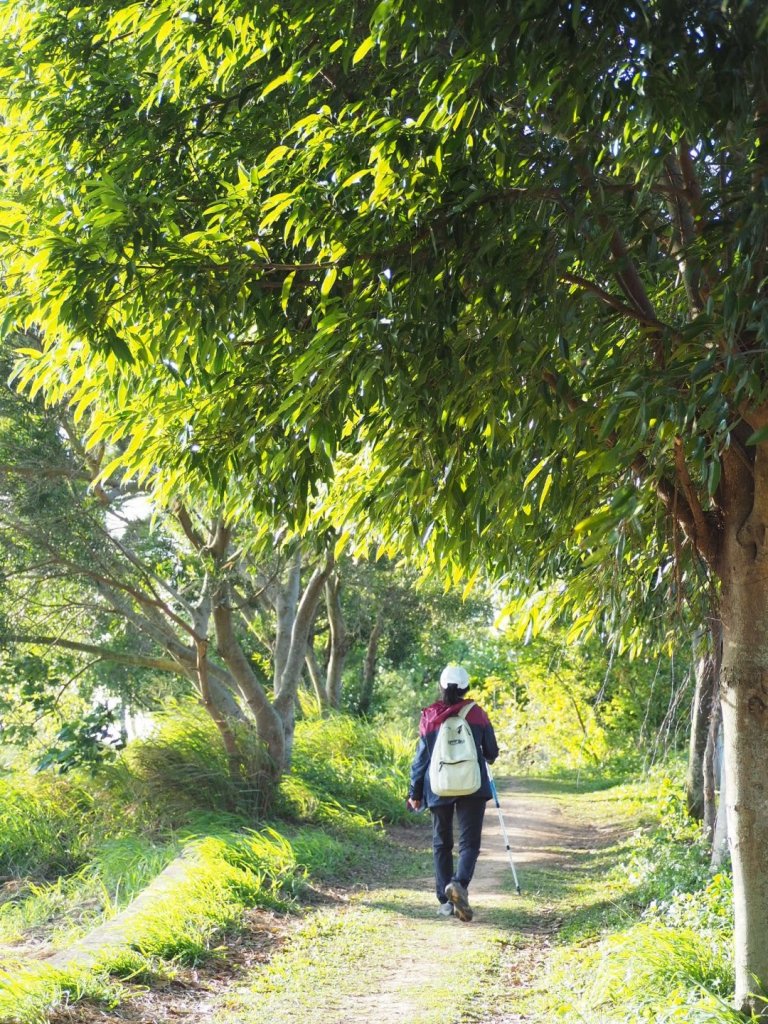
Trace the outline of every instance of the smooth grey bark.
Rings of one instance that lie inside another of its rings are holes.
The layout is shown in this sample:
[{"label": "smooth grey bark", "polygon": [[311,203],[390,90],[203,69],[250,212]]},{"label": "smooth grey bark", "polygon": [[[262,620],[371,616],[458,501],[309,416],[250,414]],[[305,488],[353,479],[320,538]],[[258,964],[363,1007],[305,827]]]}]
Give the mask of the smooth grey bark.
[{"label": "smooth grey bark", "polygon": [[712,852],[710,866],[712,871],[717,871],[721,869],[729,852],[727,805],[726,793],[727,783],[726,771],[724,758],[720,756],[719,767],[719,789],[720,797],[713,831]]},{"label": "smooth grey bark", "polygon": [[723,629],[723,655],[720,692],[724,727],[725,800],[733,866],[734,893],[736,1008],[768,1018],[765,1005],[754,993],[768,982],[768,450],[764,442],[756,445],[753,472],[735,454],[723,453],[724,493],[730,499],[723,509],[724,521],[716,565],[721,582],[720,613]]},{"label": "smooth grey bark", "polygon": [[[705,836],[712,842],[714,837],[717,814],[718,810],[716,798],[717,779],[716,760],[716,754],[719,738],[722,734],[722,714],[719,697],[719,678],[713,681],[717,691],[713,695],[713,700],[703,764],[703,785],[704,807],[703,826]],[[722,786],[719,791],[721,795],[720,806],[724,807]]]},{"label": "smooth grey bark", "polygon": [[300,597],[302,560],[300,547],[296,549],[291,560],[286,580],[283,584],[277,579],[268,587],[266,593],[273,606],[276,619],[276,629],[273,653],[273,685],[275,694],[279,693],[286,665],[290,656],[293,628],[296,618]]},{"label": "smooth grey bark", "polygon": [[326,676],[326,695],[328,707],[339,709],[341,698],[343,669],[349,647],[347,633],[340,600],[341,584],[338,575],[334,574],[325,582],[325,594],[330,633],[329,658]]},{"label": "smooth grey bark", "polygon": [[291,631],[290,645],[280,678],[276,686],[273,706],[283,725],[285,749],[284,754],[284,767],[290,766],[295,722],[295,705],[309,641],[317,611],[318,603],[322,595],[325,583],[333,569],[333,561],[330,557],[324,566],[315,570],[306,585],[298,603]]},{"label": "smooth grey bark", "polygon": [[358,707],[359,713],[366,716],[369,712],[372,704],[375,681],[375,676],[379,642],[383,631],[383,616],[381,610],[378,609],[374,625],[369,636],[363,667],[363,673],[360,696]]},{"label": "smooth grey bark", "polygon": [[315,696],[321,709],[325,706],[326,699],[322,673],[314,647],[314,640],[311,635],[307,646],[306,661],[307,669]]},{"label": "smooth grey bark", "polygon": [[278,777],[284,771],[286,763],[285,737],[281,718],[268,699],[255,674],[246,655],[236,637],[233,620],[230,589],[227,582],[218,585],[214,594],[213,607],[213,620],[215,625],[217,649],[236,682],[239,691],[245,700],[256,721],[259,738],[264,744],[270,759],[274,775]]},{"label": "smooth grey bark", "polygon": [[208,640],[201,638],[197,641],[197,672],[198,686],[201,703],[214,723],[219,733],[227,756],[230,777],[234,783],[239,782],[244,765],[239,745],[231,721],[223,711],[217,702],[209,683],[208,666]]},{"label": "smooth grey bark", "polygon": [[703,820],[705,811],[705,797],[704,764],[712,705],[712,694],[714,674],[714,660],[710,652],[699,655],[696,661],[695,672],[696,683],[692,704],[691,729],[686,786],[686,802],[689,815],[697,820]]},{"label": "smooth grey bark", "polygon": [[[205,573],[199,601],[193,610],[192,625],[194,631],[195,661],[198,692],[203,706],[217,728],[227,756],[230,778],[237,787],[242,779],[248,777],[248,769],[240,747],[233,723],[217,700],[210,681],[209,644],[208,634],[212,611],[211,581],[208,573]],[[220,543],[225,544],[227,539],[223,538]]]},{"label": "smooth grey bark", "polygon": [[115,651],[100,645],[69,640],[62,637],[38,635],[21,635],[5,634],[1,637],[3,643],[60,648],[74,652],[92,654],[101,660],[108,661],[128,667],[145,668],[173,674],[184,674],[178,662],[171,658],[160,658],[147,656],[136,653]]}]

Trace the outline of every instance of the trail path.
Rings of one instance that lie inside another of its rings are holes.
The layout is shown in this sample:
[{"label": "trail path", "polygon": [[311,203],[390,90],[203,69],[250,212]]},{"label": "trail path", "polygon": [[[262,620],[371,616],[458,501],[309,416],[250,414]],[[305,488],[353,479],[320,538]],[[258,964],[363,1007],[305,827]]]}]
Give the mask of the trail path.
[{"label": "trail path", "polygon": [[[523,1024],[529,1019],[521,1014],[517,995],[544,965],[550,943],[560,927],[557,901],[551,902],[553,873],[564,892],[590,867],[589,852],[614,842],[616,828],[586,823],[570,813],[569,802],[555,786],[527,781],[498,781],[502,806],[523,894],[517,895],[495,807],[490,801],[483,831],[483,849],[469,894],[476,918],[469,924],[437,917],[432,876],[415,879],[399,887],[388,879],[321,903],[297,924],[254,911],[250,933],[246,933],[219,967],[181,974],[176,982],[141,994],[111,1012],[77,1005],[54,1016],[55,1024],[93,1024],[97,1021],[132,1024],[297,1024],[356,1024],[368,1020],[381,1024],[463,1024],[472,1020],[490,1024]],[[431,845],[430,823],[426,814],[415,828],[394,829],[394,838],[405,845],[427,851]]]},{"label": "trail path", "polygon": [[[432,877],[415,880],[406,888],[372,888],[356,896],[340,909],[320,913],[307,933],[286,947],[269,966],[256,971],[236,993],[229,995],[214,1018],[217,1024],[254,1024],[261,1020],[284,1024],[303,1016],[308,1023],[351,1024],[369,1020],[382,1024],[450,1024],[466,1020],[481,1020],[486,1024],[518,1024],[526,1019],[515,1011],[515,989],[527,982],[540,966],[553,933],[560,927],[552,906],[542,903],[536,893],[536,874],[542,871],[578,872],[584,854],[613,840],[615,831],[569,818],[566,804],[530,784],[508,782],[500,785],[502,808],[524,896],[517,896],[495,806],[489,802],[483,836],[483,848],[469,896],[476,915],[471,924],[437,917]],[[420,830],[405,830],[404,842],[431,844],[428,820]],[[505,996],[489,1003],[490,989]]]}]

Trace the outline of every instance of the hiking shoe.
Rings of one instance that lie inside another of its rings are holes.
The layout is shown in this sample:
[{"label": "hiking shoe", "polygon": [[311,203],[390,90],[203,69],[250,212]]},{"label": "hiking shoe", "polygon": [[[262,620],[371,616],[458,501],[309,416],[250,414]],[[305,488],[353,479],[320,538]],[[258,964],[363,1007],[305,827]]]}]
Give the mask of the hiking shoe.
[{"label": "hiking shoe", "polygon": [[469,904],[467,891],[464,885],[457,881],[452,881],[445,887],[445,894],[448,898],[453,906],[455,915],[462,921],[467,922],[471,921],[473,917],[473,912]]},{"label": "hiking shoe", "polygon": [[452,903],[447,902],[439,905],[437,912],[438,916],[444,917],[448,917],[453,916],[454,912],[454,908]]}]

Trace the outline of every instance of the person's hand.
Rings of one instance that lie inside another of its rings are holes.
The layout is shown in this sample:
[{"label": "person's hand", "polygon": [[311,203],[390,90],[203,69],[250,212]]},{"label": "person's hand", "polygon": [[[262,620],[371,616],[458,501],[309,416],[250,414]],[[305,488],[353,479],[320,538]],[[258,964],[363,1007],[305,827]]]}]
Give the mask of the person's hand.
[{"label": "person's hand", "polygon": [[419,811],[423,802],[409,797],[408,796],[407,803],[408,808],[414,811]]}]

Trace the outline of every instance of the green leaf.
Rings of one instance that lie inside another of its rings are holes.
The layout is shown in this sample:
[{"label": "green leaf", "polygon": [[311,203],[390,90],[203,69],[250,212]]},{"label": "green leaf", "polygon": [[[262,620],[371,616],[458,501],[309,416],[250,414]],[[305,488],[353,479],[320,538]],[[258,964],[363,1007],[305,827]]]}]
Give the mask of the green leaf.
[{"label": "green leaf", "polygon": [[376,43],[372,36],[368,36],[356,49],[353,55],[352,62],[353,66],[360,62],[370,51]]},{"label": "green leaf", "polygon": [[530,483],[543,471],[551,460],[551,456],[547,456],[539,462],[529,473],[525,479],[523,485],[523,489],[527,488]]},{"label": "green leaf", "polygon": [[296,67],[292,66],[285,72],[274,79],[265,87],[260,96],[260,99],[264,99],[278,88],[293,81],[296,75]]},{"label": "green leaf", "polygon": [[321,295],[325,297],[329,295],[336,281],[338,274],[337,268],[333,267],[327,271],[322,282],[320,292],[321,290]]},{"label": "green leaf", "polygon": [[721,477],[721,463],[719,459],[715,458],[710,462],[707,477],[707,490],[710,496],[715,494],[719,485]]},{"label": "green leaf", "polygon": [[605,418],[598,434],[598,441],[604,441],[612,434],[622,408],[620,403],[614,403]]},{"label": "green leaf", "polygon": [[553,483],[553,478],[552,473],[549,473],[544,483],[539,500],[539,511],[543,508],[545,502]]},{"label": "green leaf", "polygon": [[283,283],[281,290],[281,308],[283,313],[287,313],[289,297],[294,280],[296,276],[295,270],[287,275]]}]

